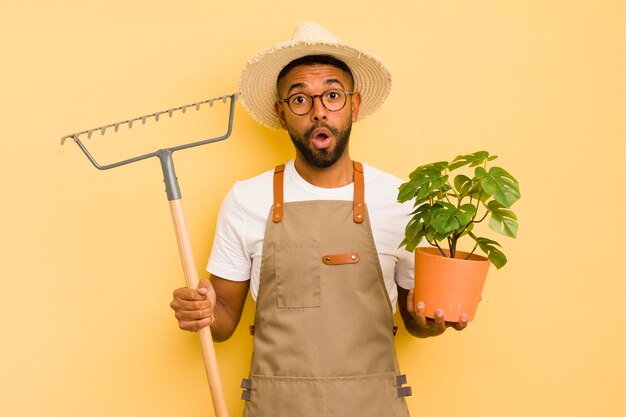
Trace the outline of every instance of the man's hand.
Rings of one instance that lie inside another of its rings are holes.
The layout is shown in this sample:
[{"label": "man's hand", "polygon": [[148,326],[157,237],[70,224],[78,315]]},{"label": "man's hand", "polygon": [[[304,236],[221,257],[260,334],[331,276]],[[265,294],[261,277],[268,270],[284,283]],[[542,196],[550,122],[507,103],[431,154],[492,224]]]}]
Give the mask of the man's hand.
[{"label": "man's hand", "polygon": [[169,306],[175,311],[175,316],[179,323],[179,327],[184,330],[191,331],[197,331],[202,328],[213,324],[215,317],[214,313],[216,304],[216,294],[210,280],[204,279],[199,282],[197,289],[192,289],[185,287],[176,289],[173,294],[173,300]]},{"label": "man's hand", "polygon": [[189,331],[195,331],[210,325],[213,340],[218,342],[227,340],[233,333],[241,317],[249,287],[249,281],[234,281],[211,275],[211,281],[204,279],[200,281],[197,289],[181,288],[174,291],[173,300],[170,305],[174,311],[181,329]]},{"label": "man's hand", "polygon": [[444,333],[447,328],[451,327],[457,330],[463,330],[467,325],[467,316],[463,315],[458,322],[446,322],[444,317],[443,310],[437,310],[435,319],[428,318],[424,316],[424,303],[420,301],[416,304],[414,301],[414,289],[406,290],[398,287],[399,296],[398,301],[401,314],[407,331],[414,336],[422,338],[436,336]]}]

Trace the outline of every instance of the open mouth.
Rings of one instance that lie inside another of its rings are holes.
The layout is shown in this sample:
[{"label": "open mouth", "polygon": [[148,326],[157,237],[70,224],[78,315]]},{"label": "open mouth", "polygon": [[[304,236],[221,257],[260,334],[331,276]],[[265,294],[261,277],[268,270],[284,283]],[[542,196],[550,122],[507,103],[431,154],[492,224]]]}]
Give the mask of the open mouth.
[{"label": "open mouth", "polygon": [[330,145],[332,139],[332,135],[330,131],[326,128],[316,128],[311,134],[311,140],[315,147],[320,150],[323,149],[327,149]]}]

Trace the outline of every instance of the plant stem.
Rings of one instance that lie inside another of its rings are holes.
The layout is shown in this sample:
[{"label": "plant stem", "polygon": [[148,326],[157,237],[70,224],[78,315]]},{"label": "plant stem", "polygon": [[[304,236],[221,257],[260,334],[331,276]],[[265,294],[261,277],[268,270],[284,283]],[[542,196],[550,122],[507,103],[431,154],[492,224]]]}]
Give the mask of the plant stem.
[{"label": "plant stem", "polygon": [[472,219],[472,223],[473,222],[478,212],[478,209],[480,206],[481,199],[483,191],[481,186],[481,190],[478,197],[477,202],[476,208],[476,212]]},{"label": "plant stem", "polygon": [[471,222],[478,223],[479,223],[483,221],[486,217],[489,212],[489,210],[487,210],[484,215],[480,220],[475,222],[473,221]]},{"label": "plant stem", "polygon": [[[447,172],[448,176],[448,181],[446,181],[446,184],[451,188],[449,189],[453,191],[455,197],[458,201],[458,195],[454,192],[454,188],[453,187],[450,183],[449,181],[450,175],[450,171]],[[446,200],[447,200],[449,204],[452,204],[448,196],[448,191],[446,191],[444,196]]]},{"label": "plant stem", "polygon": [[436,244],[431,242],[428,238],[425,238],[430,245],[434,247],[438,247],[437,246]]},{"label": "plant stem", "polygon": [[436,240],[434,242],[436,247],[438,248],[442,256],[447,257],[440,246],[438,244]]},{"label": "plant stem", "polygon": [[[474,221],[476,217],[480,203],[480,198],[482,194],[482,190],[481,189],[478,200],[478,204],[476,207],[476,211],[474,215],[468,224],[459,232],[458,236],[460,237],[470,224],[474,223],[478,223],[485,219],[484,218],[484,217],[478,222],[476,222]],[[487,212],[485,213],[485,217],[489,211],[487,209]],[[470,204],[471,202],[471,197],[470,199]]]},{"label": "plant stem", "polygon": [[474,252],[477,248],[478,247],[478,243],[477,242],[471,252],[467,255],[468,256],[464,258],[465,260],[469,259]]},{"label": "plant stem", "polygon": [[456,250],[457,242],[461,234],[459,233],[455,233],[452,237],[450,243],[451,258],[456,258]]},{"label": "plant stem", "polygon": [[445,199],[447,200],[449,204],[453,204],[450,199],[448,195],[448,192],[445,192],[444,195]]}]

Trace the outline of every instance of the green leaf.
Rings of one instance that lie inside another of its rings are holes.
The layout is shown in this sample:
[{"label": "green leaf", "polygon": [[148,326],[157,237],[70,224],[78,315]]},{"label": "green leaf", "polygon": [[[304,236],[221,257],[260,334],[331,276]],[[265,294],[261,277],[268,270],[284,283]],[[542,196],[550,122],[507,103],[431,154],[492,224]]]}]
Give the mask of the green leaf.
[{"label": "green leaf", "polygon": [[487,209],[490,211],[491,215],[489,222],[489,227],[496,232],[503,235],[515,238],[518,231],[518,226],[517,217],[513,212],[513,211],[507,208],[497,201],[493,200],[487,204]]},{"label": "green leaf", "polygon": [[471,187],[471,180],[468,176],[461,174],[460,174],[455,177],[454,182],[454,188],[456,189],[459,194],[466,194],[469,190]]},{"label": "green leaf", "polygon": [[494,265],[498,269],[502,268],[507,262],[507,258],[504,254],[498,247],[502,246],[497,242],[487,238],[479,237],[470,232],[469,234],[477,243],[480,249],[485,253],[486,253],[488,258]]},{"label": "green leaf", "polygon": [[418,177],[424,176],[425,173],[440,173],[448,168],[448,162],[444,161],[438,161],[440,162],[431,163],[417,167],[409,176],[410,180]]},{"label": "green leaf", "polygon": [[421,227],[420,223],[413,218],[407,225],[405,229],[405,237],[401,243],[399,247],[405,246],[407,251],[412,252],[419,243],[419,240],[416,244],[415,242],[418,231]]},{"label": "green leaf", "polygon": [[467,235],[471,232],[473,231],[474,227],[474,223],[470,223],[468,226],[459,237],[461,237]]},{"label": "green leaf", "polygon": [[405,202],[413,198],[417,185],[416,185],[411,181],[410,181],[400,185],[399,190],[398,196],[397,198],[399,202]]},{"label": "green leaf", "polygon": [[474,167],[485,164],[486,162],[497,158],[497,156],[490,156],[487,151],[479,151],[472,154],[466,155],[460,155],[455,158],[449,166],[450,171],[457,169],[463,166],[469,165],[470,167]]},{"label": "green leaf", "polygon": [[[459,201],[466,197],[471,197],[478,200],[481,191],[480,182],[475,178],[470,178],[463,174],[456,176],[454,181],[455,187],[457,191],[457,197]],[[480,198],[483,201],[491,197],[484,193]]]},{"label": "green leaf", "polygon": [[488,254],[488,258],[493,264],[498,269],[502,268],[507,262],[507,258],[506,258],[505,254],[495,247],[490,250]]},{"label": "green leaf", "polygon": [[448,176],[446,172],[448,164],[447,162],[439,162],[419,167],[409,175],[410,180],[399,187],[398,202],[404,202],[415,198],[415,204],[419,204],[432,198],[440,193],[440,188],[448,181]]},{"label": "green leaf", "polygon": [[439,237],[443,236],[446,237],[450,235],[455,231],[461,231],[472,219],[476,212],[476,208],[471,204],[465,204],[458,208],[449,203],[441,202],[442,207],[435,209],[432,214],[432,226],[436,231]]},{"label": "green leaf", "polygon": [[487,175],[488,175],[488,173],[485,168],[481,167],[477,167],[475,170],[475,174],[476,178],[481,179]]},{"label": "green leaf", "polygon": [[498,167],[493,167],[487,172],[483,167],[476,167],[475,172],[476,176],[480,179],[480,183],[484,191],[505,207],[509,207],[520,198],[519,185],[516,179],[503,169]]},{"label": "green leaf", "polygon": [[400,247],[404,246],[407,251],[412,252],[428,233],[428,227],[431,220],[433,207],[429,204],[422,204],[413,212],[413,216],[405,228],[405,239],[401,242]]}]

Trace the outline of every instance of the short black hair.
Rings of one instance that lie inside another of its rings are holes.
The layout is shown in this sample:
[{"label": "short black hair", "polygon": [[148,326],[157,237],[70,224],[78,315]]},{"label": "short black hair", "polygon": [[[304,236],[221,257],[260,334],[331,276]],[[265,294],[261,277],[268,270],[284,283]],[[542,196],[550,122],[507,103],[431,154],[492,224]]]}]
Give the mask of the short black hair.
[{"label": "short black hair", "polygon": [[330,55],[308,55],[303,57],[293,60],[282,69],[277,78],[277,83],[286,76],[289,71],[298,66],[319,65],[329,65],[337,68],[345,72],[349,77],[351,83],[354,87],[354,77],[349,67],[342,61]]}]

